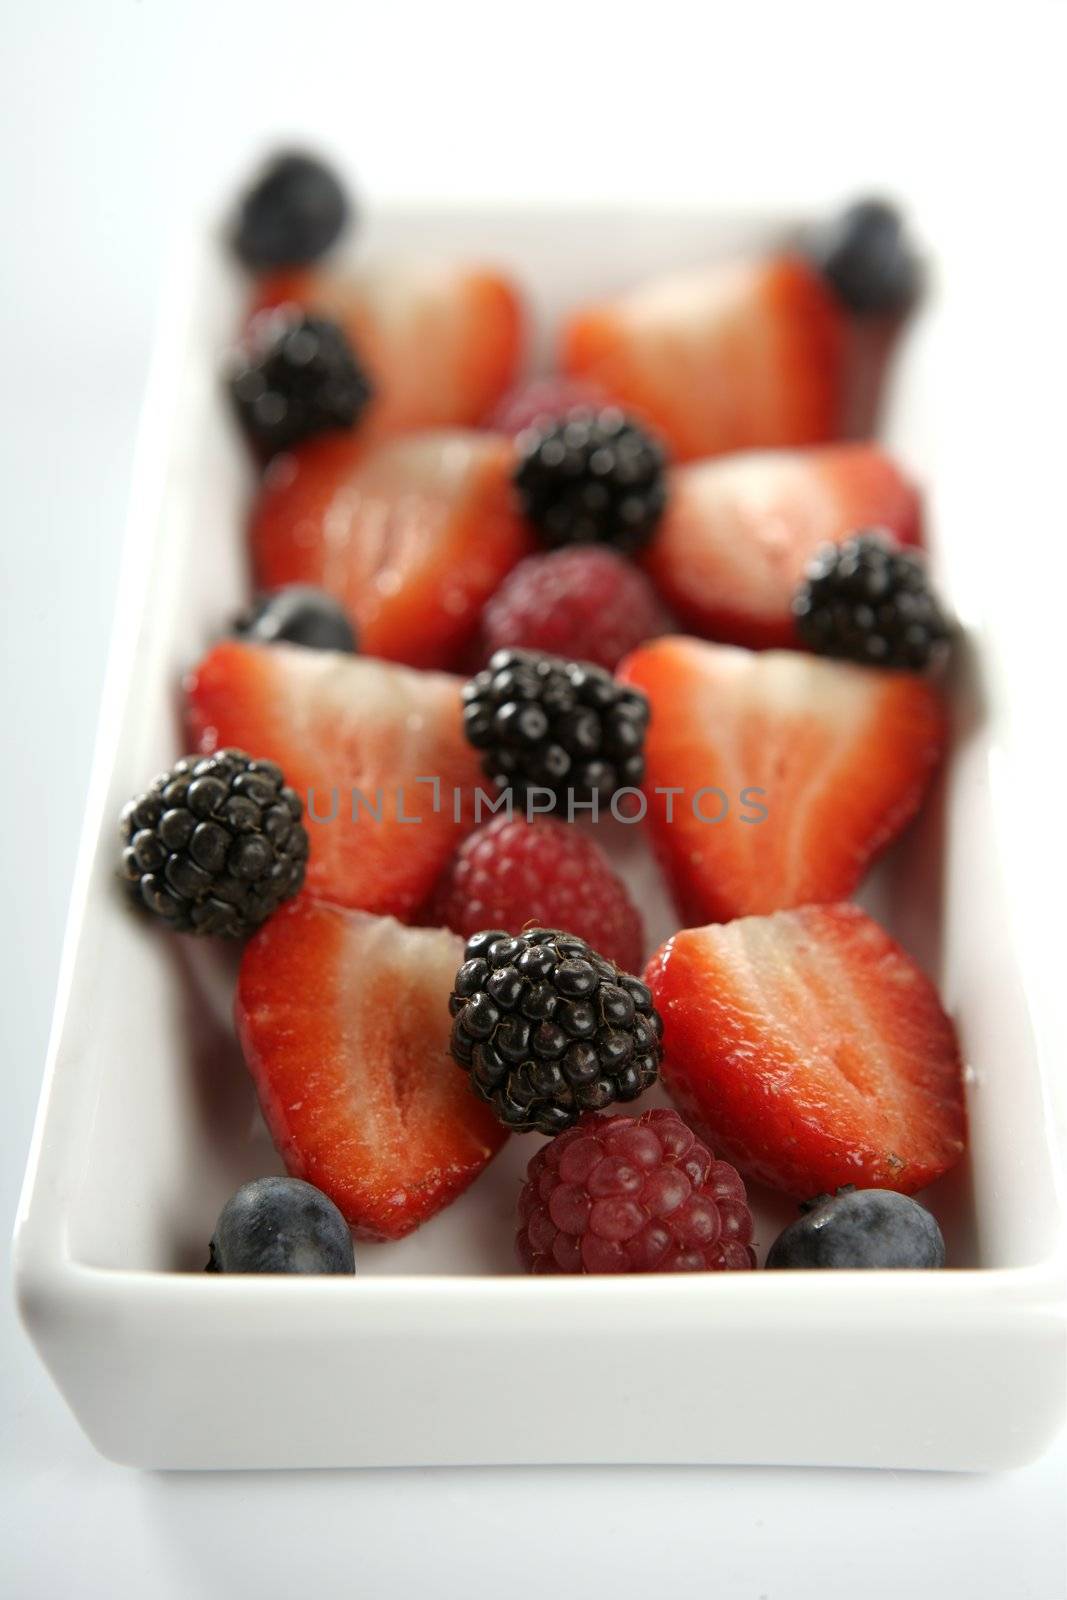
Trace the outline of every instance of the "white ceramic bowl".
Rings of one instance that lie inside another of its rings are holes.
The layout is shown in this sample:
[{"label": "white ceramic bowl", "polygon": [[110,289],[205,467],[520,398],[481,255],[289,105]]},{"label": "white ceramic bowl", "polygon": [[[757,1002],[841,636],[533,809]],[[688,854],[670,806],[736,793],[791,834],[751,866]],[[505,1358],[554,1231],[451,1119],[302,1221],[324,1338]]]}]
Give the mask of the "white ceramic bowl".
[{"label": "white ceramic bowl", "polygon": [[[864,894],[867,901],[937,978],[959,1026],[968,1067],[970,1160],[928,1196],[946,1231],[951,1269],[937,1273],[722,1274],[639,1279],[528,1279],[518,1273],[511,1250],[517,1180],[534,1142],[517,1138],[461,1201],[401,1244],[360,1247],[357,1279],[207,1278],[200,1272],[217,1209],[239,1181],[279,1166],[261,1122],[229,1020],[235,953],[158,934],[128,912],[115,881],[116,821],[122,802],[179,754],[178,678],[247,596],[242,527],[252,476],[219,390],[219,359],[235,328],[243,288],[213,245],[181,262],[164,321],[145,423],[116,633],[42,1101],[20,1213],[16,1252],[19,1301],[32,1337],[89,1436],[106,1455],[141,1466],[178,1468],[542,1462],[761,1462],[970,1469],[1008,1466],[1032,1458],[1057,1428],[1063,1405],[1063,1233],[1040,1069],[1016,947],[990,771],[1012,774],[1013,752],[997,628],[963,603],[976,584],[966,453],[938,423],[939,365],[952,315],[934,295],[905,342],[885,432],[929,490],[936,570],[968,630],[955,677],[956,737],[948,779]],[[563,307],[659,270],[767,239],[776,223],[671,213],[539,213],[381,213],[360,245],[370,254],[431,251],[501,260],[529,290],[543,335]],[[611,845],[645,908],[652,947],[676,925],[634,829],[616,829]],[[753,1193],[763,1250],[791,1212],[779,1198]]]}]

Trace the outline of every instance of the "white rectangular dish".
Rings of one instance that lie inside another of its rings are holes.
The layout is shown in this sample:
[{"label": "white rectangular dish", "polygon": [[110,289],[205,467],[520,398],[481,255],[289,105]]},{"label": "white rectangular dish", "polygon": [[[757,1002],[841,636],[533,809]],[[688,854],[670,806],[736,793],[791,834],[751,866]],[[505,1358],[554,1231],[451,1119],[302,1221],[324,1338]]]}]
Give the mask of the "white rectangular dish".
[{"label": "white rectangular dish", "polygon": [[[939,1273],[714,1274],[642,1279],[524,1278],[510,1254],[517,1179],[536,1142],[516,1137],[469,1194],[401,1244],[360,1247],[357,1278],[205,1278],[206,1243],[222,1201],[244,1178],[279,1169],[239,1055],[229,1012],[236,952],[147,935],[114,881],[120,805],[179,753],[179,676],[247,598],[243,520],[253,477],[220,392],[219,365],[240,311],[242,285],[213,245],[183,261],[167,311],[148,405],[98,751],[69,923],[48,1067],[18,1224],[15,1265],[22,1314],[42,1356],[91,1440],[110,1458],[154,1468],[605,1462],[763,1463],[965,1469],[1004,1468],[1033,1458],[1060,1425],[1064,1386],[1064,1233],[1049,1112],[1022,964],[1011,930],[1019,910],[995,794],[1025,758],[1012,740],[1003,647],[1007,622],[982,615],[982,573],[966,523],[981,506],[967,480],[968,457],[939,406],[952,332],[952,294],[933,295],[905,341],[883,433],[927,491],[935,569],[967,630],[953,685],[956,730],[951,764],[941,791],[863,897],[940,983],[968,1062],[969,1162],[930,1197],[946,1234],[951,1269]],[[767,237],[781,222],[672,213],[512,211],[379,213],[360,242],[366,253],[432,252],[498,260],[523,284],[543,335],[567,303]],[[677,926],[630,829],[613,843],[647,915],[650,949]],[[789,1206],[757,1191],[753,1197],[763,1251],[789,1214]]]}]

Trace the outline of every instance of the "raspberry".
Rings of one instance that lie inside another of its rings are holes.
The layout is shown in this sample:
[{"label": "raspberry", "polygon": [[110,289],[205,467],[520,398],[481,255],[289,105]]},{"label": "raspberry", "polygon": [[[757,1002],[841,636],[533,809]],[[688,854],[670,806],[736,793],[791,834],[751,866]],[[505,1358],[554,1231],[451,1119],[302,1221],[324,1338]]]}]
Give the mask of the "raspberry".
[{"label": "raspberry", "polygon": [[549,424],[574,408],[595,408],[604,404],[605,396],[595,384],[565,377],[541,377],[525,381],[508,392],[497,404],[485,423],[488,429],[515,436],[532,427]]},{"label": "raspberry", "polygon": [[674,1111],[656,1108],[635,1119],[591,1113],[544,1146],[531,1160],[519,1202],[518,1255],[526,1270],[533,1273],[605,1273],[746,1270],[755,1268],[751,1219],[742,1178],[730,1164],[717,1160]]},{"label": "raspberry", "polygon": [[586,545],[526,557],[513,570],[483,610],[482,627],[486,658],[499,648],[522,647],[583,660],[613,671],[622,657],[644,641],[663,632],[665,619],[654,589],[643,573],[611,548]]},{"label": "raspberry", "polygon": [[499,928],[518,934],[527,923],[563,928],[581,938],[628,973],[639,971],[644,951],[643,919],[597,843],[582,831],[554,819],[539,818],[531,822],[499,816],[467,837],[437,884],[427,914],[427,922],[448,927],[467,938],[482,928]]}]

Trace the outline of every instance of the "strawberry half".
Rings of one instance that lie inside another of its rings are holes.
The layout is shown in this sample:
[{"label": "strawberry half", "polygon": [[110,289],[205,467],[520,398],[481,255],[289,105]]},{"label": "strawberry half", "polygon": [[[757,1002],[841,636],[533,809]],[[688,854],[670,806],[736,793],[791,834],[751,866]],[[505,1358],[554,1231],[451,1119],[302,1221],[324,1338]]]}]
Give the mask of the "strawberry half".
[{"label": "strawberry half", "polygon": [[903,545],[920,543],[920,507],[917,493],[886,453],[873,444],[853,443],[793,450],[757,451],[680,467],[671,473],[667,510],[642,561],[662,595],[688,628],[714,638],[753,647],[800,646],[791,612],[792,597],[813,554],[826,542],[839,543],[858,530],[878,526],[888,529]]},{"label": "strawberry half", "polygon": [[498,273],[475,266],[444,263],[392,261],[347,277],[312,271],[277,273],[260,280],[251,313],[289,301],[343,324],[362,363],[374,382],[375,395],[362,427],[376,435],[407,429],[478,424],[515,381],[523,351],[523,313],[516,289]]},{"label": "strawberry half", "polygon": [[737,450],[818,443],[840,435],[843,419],[847,322],[844,313],[815,270],[798,255],[763,260],[731,262],[651,282],[627,294],[575,314],[563,329],[562,364],[568,374],[594,383],[657,429],[677,460],[684,461]]},{"label": "strawberry half", "polygon": [[310,853],[305,882],[310,892],[345,906],[407,918],[423,903],[470,825],[470,803],[461,805],[462,821],[454,820],[453,789],[469,793],[481,777],[478,759],[462,733],[461,680],[343,654],[282,645],[256,645],[227,640],[214,647],[186,679],[187,719],[194,749],[206,753],[230,745],[276,761],[305,804]]},{"label": "strawberry half", "polygon": [[869,864],[916,813],[944,746],[947,720],[937,691],[924,679],[791,652],[754,652],[674,636],[644,645],[623,661],[616,676],[646,693],[653,709],[645,746],[649,828],[680,908],[689,922],[717,921],[848,896]]},{"label": "strawberry half", "polygon": [[407,929],[394,920],[349,911],[302,896],[269,921],[244,949],[237,986],[236,1019],[241,1043],[271,1134],[289,1173],[315,1185],[333,1200],[359,1235],[390,1240],[404,1236],[461,1194],[506,1140],[506,1131],[472,1094],[449,1052],[449,993],[464,952],[461,938],[443,930]]},{"label": "strawberry half", "polygon": [[482,607],[514,565],[534,548],[533,537],[515,507],[511,483],[513,445],[501,436],[466,430],[441,430],[402,436],[367,446],[359,434],[312,441],[274,463],[268,471],[249,526],[255,581],[266,590],[293,582],[311,583],[332,593],[346,609],[365,653],[422,667],[451,667],[464,658],[477,632]]},{"label": "strawberry half", "polygon": [[931,982],[879,925],[852,904],[803,908],[679,932],[654,955],[645,975],[665,1026],[663,1080],[677,1103],[744,1172],[803,1200],[845,1184],[916,1192],[957,1163],[966,1137],[960,1057],[956,1034]]}]

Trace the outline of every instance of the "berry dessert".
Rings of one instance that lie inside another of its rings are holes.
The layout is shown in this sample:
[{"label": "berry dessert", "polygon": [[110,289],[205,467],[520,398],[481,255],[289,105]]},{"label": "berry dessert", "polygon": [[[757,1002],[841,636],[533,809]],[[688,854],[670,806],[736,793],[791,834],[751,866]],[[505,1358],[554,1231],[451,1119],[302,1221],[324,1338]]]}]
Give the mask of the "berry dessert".
[{"label": "berry dessert", "polygon": [[664,1025],[662,1080],[685,1114],[746,1174],[801,1199],[848,1183],[913,1193],[932,1183],[959,1160],[965,1140],[961,1061],[955,1032],[930,981],[878,924],[852,904],[814,906],[678,932],[652,959],[645,976]]},{"label": "berry dessert", "polygon": [[917,298],[921,282],[920,265],[906,237],[901,216],[893,206],[879,199],[863,199],[848,206],[841,213],[810,232],[806,253],[849,312],[861,317],[897,314],[907,309]]},{"label": "berry dessert", "polygon": [[486,428],[515,437],[527,430],[541,428],[554,422],[575,409],[596,410],[607,404],[607,396],[595,385],[558,376],[549,376],[523,381],[501,398],[485,420]]},{"label": "berry dessert", "polygon": [[270,1176],[247,1182],[227,1202],[220,1215],[210,1245],[210,1257],[206,1271],[220,1273],[353,1274],[355,1269],[352,1235],[344,1217],[330,1199],[318,1189],[298,1178]]},{"label": "berry dessert", "polygon": [[310,585],[291,584],[274,591],[260,595],[249,609],[235,619],[232,632],[239,638],[255,643],[291,643],[310,648],[356,653],[358,646],[356,635],[345,611],[331,595]]},{"label": "berry dessert", "polygon": [[648,826],[681,911],[689,922],[715,921],[845,897],[857,887],[869,865],[916,814],[943,750],[946,734],[945,710],[934,687],[921,678],[784,651],[755,652],[671,636],[643,647],[622,663],[618,676],[647,695],[652,714],[646,741]]},{"label": "berry dessert", "polygon": [[884,1189],[859,1190],[853,1185],[844,1185],[832,1196],[824,1193],[801,1205],[802,1215],[782,1232],[770,1249],[766,1264],[769,1269],[926,1269],[943,1267],[945,1260],[944,1239],[933,1215],[907,1195]]},{"label": "berry dessert", "polygon": [[555,1134],[575,1123],[584,1110],[601,1110],[613,1103],[634,1100],[657,1079],[662,1026],[645,983],[624,972],[581,939],[567,932],[538,928],[513,936],[502,930],[484,930],[468,938],[449,1002],[453,1023],[449,1048],[468,1076],[475,1092],[510,1130]]},{"label": "berry dessert", "polygon": [[730,262],[652,282],[571,316],[563,331],[561,363],[567,375],[596,383],[637,418],[654,428],[678,462],[752,448],[804,445],[828,441],[840,435],[845,388],[846,319],[844,310],[817,270],[798,253],[768,259]]},{"label": "berry dessert", "polygon": [[536,546],[513,501],[511,481],[515,452],[502,437],[472,431],[444,430],[409,435],[368,447],[358,436],[315,441],[276,462],[265,478],[251,521],[250,540],[256,581],[266,589],[299,582],[324,588],[342,604],[366,653],[421,667],[455,667],[475,639],[483,606],[513,566]]},{"label": "berry dessert", "polygon": [[303,885],[309,845],[301,800],[272,760],[251,758],[239,749],[223,748],[209,754],[184,758],[124,807],[121,818],[121,872],[130,893],[175,932],[240,937],[254,930]]},{"label": "berry dessert", "polygon": [[489,926],[517,934],[529,923],[566,928],[627,972],[639,970],[645,953],[642,919],[623,883],[592,836],[553,818],[522,819],[498,816],[468,836],[444,872],[429,903],[425,921],[449,927],[466,938]]},{"label": "berry dessert", "polygon": [[229,373],[229,389],[239,421],[253,447],[266,458],[320,434],[350,429],[359,421],[373,392],[344,332],[336,323],[284,307],[254,317]]},{"label": "berry dessert", "polygon": [[613,406],[594,411],[577,410],[519,435],[515,482],[521,507],[543,542],[551,546],[603,543],[629,554],[648,543],[660,521],[666,500],[665,459],[659,442]]},{"label": "berry dessert", "polygon": [[419,673],[376,660],[290,645],[260,645],[227,640],[213,648],[186,679],[187,723],[193,742],[205,755],[238,740],[278,761],[296,792],[306,800],[310,845],[306,884],[312,893],[344,906],[409,918],[422,906],[471,823],[468,793],[479,781],[478,761],[462,736],[461,681],[441,674]]},{"label": "berry dessert", "polygon": [[667,512],[641,563],[671,608],[693,632],[718,640],[753,647],[797,647],[801,641],[792,602],[808,562],[825,544],[842,542],[861,527],[877,524],[891,531],[901,545],[920,542],[920,508],[917,493],[893,461],[877,446],[865,443],[825,445],[795,450],[753,451],[676,468],[670,475]]},{"label": "berry dessert", "polygon": [[900,549],[884,529],[863,532],[839,545],[826,547],[809,566],[793,601],[793,612],[801,638],[818,653],[887,668],[922,671],[946,655],[950,628],[929,583],[923,564],[913,552]]},{"label": "berry dessert", "polygon": [[619,553],[604,546],[582,545],[529,556],[516,566],[489,600],[482,614],[482,635],[486,659],[499,649],[522,648],[586,661],[612,672],[625,654],[665,630],[665,613],[647,577]]},{"label": "berry dessert", "polygon": [[348,221],[349,207],[345,192],[335,173],[320,160],[302,152],[287,152],[276,155],[258,176],[241,201],[233,236],[234,251],[242,262],[254,271],[306,265],[320,257],[335,243]]},{"label": "berry dessert", "polygon": [[317,316],[341,323],[370,375],[376,398],[367,419],[376,434],[419,428],[478,426],[516,379],[524,339],[523,316],[517,292],[505,278],[481,267],[447,263],[390,261],[362,267],[356,275],[341,277],[311,271],[273,274],[258,283],[252,311],[292,303]]},{"label": "berry dessert", "polygon": [[622,686],[601,668],[532,651],[504,650],[494,654],[488,665],[464,687],[464,730],[471,745],[481,753],[483,770],[496,784],[532,804],[539,790],[551,802],[566,810],[570,821],[579,804],[596,815],[600,800],[611,802],[618,791],[641,784],[644,773],[644,742],[649,714],[648,700],[640,691]]},{"label": "berry dessert", "polygon": [[[862,421],[920,274],[896,212],[864,201],[788,248],[669,276],[568,315],[560,332],[560,372],[522,372],[523,310],[511,281],[481,264],[363,259],[330,271],[317,264],[342,234],[350,207],[335,175],[311,156],[279,155],[242,199],[231,243],[256,278],[229,389],[239,421],[263,467],[247,523],[250,602],[184,681],[190,754],[123,810],[121,872],[132,897],[176,931],[244,937],[235,1005],[239,1041],[287,1177],[259,1177],[228,1200],[211,1241],[211,1273],[354,1273],[353,1237],[399,1241],[467,1190],[513,1131],[542,1135],[519,1199],[518,1257],[533,1275],[752,1270],[753,1219],[741,1172],[806,1203],[770,1251],[773,1268],[939,1267],[945,1251],[934,1217],[910,1199],[958,1161],[966,1139],[959,1044],[932,985],[897,943],[846,898],[919,808],[946,744],[946,711],[934,673],[951,631],[922,571],[919,494]],[[653,881],[649,842],[686,922],[643,968],[645,923],[671,915]],[[617,1115],[657,1082],[680,1108]],[[487,1193],[481,1229],[507,1211]],[[666,636],[671,616],[698,637]]]},{"label": "berry dessert", "polygon": [[486,1106],[469,1093],[449,1057],[449,991],[464,945],[447,931],[405,928],[393,919],[352,912],[302,896],[269,922],[246,946],[239,974],[236,1007],[238,1031],[270,1131],[289,1172],[314,1184],[335,1203],[359,1237],[399,1239],[465,1190],[503,1143],[507,1133]]},{"label": "berry dessert", "polygon": [[537,1152],[531,1160],[519,1203],[518,1255],[530,1273],[621,1273],[747,1270],[754,1268],[753,1227],[743,1182],[734,1167],[716,1159],[675,1112],[657,1109],[634,1118],[588,1114]]}]

